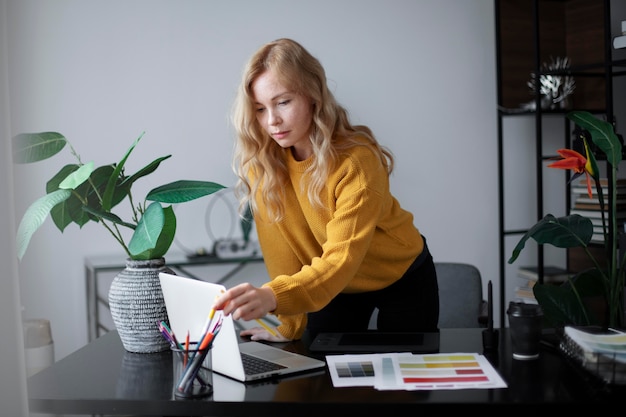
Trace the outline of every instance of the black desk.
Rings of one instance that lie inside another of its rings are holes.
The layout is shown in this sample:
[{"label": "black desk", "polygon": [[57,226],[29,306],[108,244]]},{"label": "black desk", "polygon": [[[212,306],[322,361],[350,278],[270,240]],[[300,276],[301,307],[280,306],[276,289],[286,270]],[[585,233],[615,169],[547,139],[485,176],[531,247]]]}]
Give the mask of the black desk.
[{"label": "black desk", "polygon": [[[583,371],[567,362],[561,354],[546,347],[537,361],[524,361],[512,360],[506,328],[501,334],[499,353],[490,359],[509,386],[505,389],[417,391],[379,391],[371,387],[334,388],[329,374],[325,370],[270,382],[247,385],[214,374],[214,396],[201,400],[174,400],[172,394],[171,353],[143,354],[128,353],[123,348],[116,331],[112,331],[28,379],[29,400],[31,412],[67,414],[148,415],[177,416],[189,415],[230,416],[276,416],[375,415],[393,415],[433,404],[534,404],[543,407],[551,403],[576,402],[606,403],[614,399],[623,401],[618,393],[587,378]],[[441,352],[480,352],[482,348],[481,329],[441,329]],[[283,344],[285,349],[303,352],[306,341]]]}]

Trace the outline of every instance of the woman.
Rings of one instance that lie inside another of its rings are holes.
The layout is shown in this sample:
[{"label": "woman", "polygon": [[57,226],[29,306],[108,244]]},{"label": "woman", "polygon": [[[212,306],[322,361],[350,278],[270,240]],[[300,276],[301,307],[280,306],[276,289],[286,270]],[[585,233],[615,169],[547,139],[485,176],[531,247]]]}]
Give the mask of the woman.
[{"label": "woman", "polygon": [[281,323],[276,329],[256,327],[240,333],[254,340],[283,341],[299,339],[307,328],[312,336],[322,331],[366,331],[373,310],[378,307],[377,329],[383,331],[436,331],[439,311],[438,290],[435,268],[425,240],[413,223],[413,215],[402,208],[389,191],[389,178],[394,162],[392,154],[379,144],[368,126],[351,126],[346,110],[337,102],[327,86],[325,72],[320,62],[299,44],[291,39],[279,39],[265,45],[253,55],[245,68],[233,111],[233,122],[238,134],[233,166],[239,178],[237,189],[243,207],[251,207],[265,263],[271,280],[258,288],[246,282],[228,290],[213,305],[235,319],[252,320],[274,313]]}]

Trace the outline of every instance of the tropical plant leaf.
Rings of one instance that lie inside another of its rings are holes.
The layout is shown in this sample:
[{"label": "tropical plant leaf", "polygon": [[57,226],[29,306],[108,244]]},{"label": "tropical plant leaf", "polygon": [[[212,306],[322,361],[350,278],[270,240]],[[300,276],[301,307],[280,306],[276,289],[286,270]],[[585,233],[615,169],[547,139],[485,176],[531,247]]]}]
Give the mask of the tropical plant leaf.
[{"label": "tropical plant leaf", "polygon": [[113,172],[109,178],[102,198],[102,206],[104,211],[108,211],[112,208],[112,204],[113,196],[118,179],[124,167],[125,163],[127,159],[143,136],[145,132],[142,133],[133,143],[116,166]]},{"label": "tropical plant leaf", "polygon": [[[171,204],[187,202],[213,193],[225,187],[216,183],[201,181],[178,181],[153,189],[141,205],[132,208],[132,220],[127,222],[117,215],[111,212],[112,208],[130,196],[132,186],[137,180],[154,172],[169,155],[157,158],[129,177],[124,174],[125,163],[143,136],[144,132],[135,140],[117,164],[104,165],[94,169],[94,163],[82,164],[79,157],[64,136],[54,131],[30,134],[21,134],[14,137],[14,158],[17,163],[34,162],[49,158],[64,148],[66,144],[70,146],[72,154],[77,157],[79,163],[64,166],[55,176],[46,183],[47,196],[33,204],[32,209],[23,216],[20,233],[20,259],[27,247],[31,236],[49,213],[58,229],[62,232],[73,222],[81,228],[90,221],[102,222],[132,259],[147,259],[163,257],[173,242],[176,229],[176,218],[172,207],[162,208],[161,203]],[[111,229],[109,223],[130,228],[134,231],[128,246],[116,230]],[[145,201],[153,201],[144,212]],[[54,198],[63,195],[57,202]]]},{"label": "tropical plant leaf", "polygon": [[59,189],[59,186],[65,179],[79,168],[79,165],[75,164],[69,164],[61,168],[46,184],[46,192],[50,193]]},{"label": "tropical plant leaf", "polygon": [[172,206],[163,207],[164,219],[164,225],[152,253],[144,255],[146,259],[153,259],[163,257],[167,252],[173,242],[177,225],[176,217]]},{"label": "tropical plant leaf", "polygon": [[[73,222],[68,210],[68,204],[74,200],[76,200],[76,196],[72,194],[70,197],[65,200],[62,204],[58,204],[51,209],[50,214],[53,221],[57,228],[62,232],[63,232],[68,225]],[[66,165],[46,183],[46,192],[51,193],[59,189],[59,185],[71,174],[79,168],[79,165],[75,164],[69,164],[71,165]]]},{"label": "tropical plant leaf", "polygon": [[166,156],[160,157],[156,159],[133,174],[129,176],[125,179],[125,183],[132,184],[139,179],[150,174],[156,170],[159,166],[161,162],[171,157],[171,154]]},{"label": "tropical plant leaf", "polygon": [[528,231],[520,240],[514,249],[507,263],[513,263],[517,258],[525,246],[526,241],[531,238],[535,240],[538,244],[550,244],[556,247],[563,248],[570,248],[574,247],[587,246],[590,241],[593,234],[593,225],[590,219],[576,214],[557,218],[550,214],[548,214]]},{"label": "tropical plant leaf", "polygon": [[150,191],[146,197],[146,200],[170,204],[181,203],[191,201],[204,196],[209,195],[221,189],[225,188],[224,186],[213,182],[201,181],[180,180],[156,188]]},{"label": "tropical plant leaf", "polygon": [[64,202],[53,207],[50,212],[50,215],[56,227],[62,232],[73,222],[73,220],[69,213],[68,209],[68,201],[75,199],[71,194],[70,197]]},{"label": "tropical plant leaf", "polygon": [[19,259],[21,260],[29,244],[31,238],[34,233],[43,223],[53,207],[69,198],[71,191],[67,190],[57,190],[38,199],[29,206],[24,215],[18,227],[16,238],[17,254]]},{"label": "tropical plant leaf", "polygon": [[173,241],[176,229],[176,219],[172,205],[161,209],[160,203],[156,202],[150,205],[144,214],[139,223],[135,232],[131,238],[129,245],[129,250],[133,259],[142,260],[153,259],[163,257],[167,252]]},{"label": "tropical plant leaf", "polygon": [[102,201],[104,192],[115,170],[114,165],[112,164],[99,167],[93,172],[90,178],[89,186],[85,195],[88,200],[88,206],[103,211],[110,212],[110,210],[126,198],[130,192],[131,184],[124,184],[124,176],[118,176],[115,188],[107,210],[105,210],[105,206]]},{"label": "tropical plant leaf", "polygon": [[[591,269],[580,273],[562,285],[542,284],[537,283],[533,287],[533,292],[537,301],[541,306],[548,325],[554,327],[561,327],[567,325],[601,325],[601,318],[588,307],[585,302],[594,299],[606,300],[602,276],[597,269]],[[572,289],[573,284],[578,295]]]},{"label": "tropical plant leaf", "polygon": [[244,242],[249,242],[249,236],[253,226],[253,217],[250,204],[247,204],[241,220],[241,226],[243,237]]},{"label": "tropical plant leaf", "polygon": [[152,203],[147,208],[138,223],[134,233],[129,242],[128,248],[134,259],[138,259],[135,256],[155,248],[159,237],[163,229],[165,221],[165,217],[163,209],[160,203]]},{"label": "tropical plant leaf", "polygon": [[608,160],[612,166],[617,167],[622,158],[622,145],[615,133],[611,123],[599,119],[590,113],[585,111],[574,111],[567,114],[567,117],[581,127],[590,132],[593,143],[601,149],[606,155]]},{"label": "tropical plant leaf", "polygon": [[135,224],[126,222],[112,212],[106,212],[100,211],[88,206],[83,206],[82,209],[90,214],[95,218],[105,220],[134,230],[137,226]]},{"label": "tropical plant leaf", "polygon": [[[94,169],[89,176],[89,181],[82,181],[83,176],[77,175],[79,185],[77,185],[72,194],[63,204],[55,206],[51,212],[51,216],[58,229],[62,232],[70,223],[75,222],[80,228],[90,221],[98,221],[97,217],[90,217],[89,213],[83,210],[83,205],[86,204],[96,209],[100,208],[100,199],[92,184],[98,189],[104,189],[104,185],[99,186],[100,183],[105,184],[113,170],[112,166],[105,166]],[[74,164],[64,166],[46,185],[46,189],[48,193],[58,189],[66,178],[72,176],[80,169],[79,165]]]},{"label": "tropical plant leaf", "polygon": [[56,132],[42,132],[40,133],[24,133],[16,135],[13,139],[13,161],[20,164],[36,162],[47,159],[61,151],[67,143],[66,137]]},{"label": "tropical plant leaf", "polygon": [[83,165],[69,175],[60,183],[58,187],[62,189],[75,189],[86,181],[94,170],[94,165],[93,161]]}]

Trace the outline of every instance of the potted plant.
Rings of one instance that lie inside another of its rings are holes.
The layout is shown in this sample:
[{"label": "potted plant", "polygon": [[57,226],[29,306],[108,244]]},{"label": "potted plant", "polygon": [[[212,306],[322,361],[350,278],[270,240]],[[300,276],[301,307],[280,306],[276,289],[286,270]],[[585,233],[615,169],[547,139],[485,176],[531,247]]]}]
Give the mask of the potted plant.
[{"label": "potted plant", "polygon": [[[593,224],[589,218],[577,214],[573,214],[557,218],[550,213],[531,228],[520,240],[514,249],[508,263],[513,263],[523,249],[527,240],[532,238],[539,244],[549,244],[559,248],[581,247],[594,266],[578,273],[559,286],[537,283],[533,288],[534,295],[544,312],[544,316],[550,326],[561,329],[564,325],[598,326],[620,328],[624,326],[624,282],[626,257],[619,259],[617,214],[617,173],[619,164],[622,158],[622,145],[611,124],[598,118],[589,112],[573,111],[566,116],[578,126],[585,155],[570,149],[561,149],[557,151],[562,158],[547,166],[551,168],[573,170],[571,181],[583,175],[586,176],[588,193],[591,199],[593,185],[597,189],[602,215],[602,227],[604,231],[604,248],[606,252],[606,260],[597,260],[589,249],[593,233]],[[608,163],[611,186],[607,203],[603,195],[595,151]]]},{"label": "potted plant", "polygon": [[[143,137],[143,133],[136,139],[118,162],[95,167],[94,162],[85,163],[67,139],[59,132],[20,133],[13,138],[13,155],[15,163],[32,163],[48,159],[68,146],[77,163],[63,166],[46,184],[46,194],[31,204],[24,214],[19,224],[16,239],[17,253],[20,261],[25,253],[32,236],[49,215],[61,233],[73,222],[80,228],[91,221],[103,226],[123,248],[127,257],[127,268],[114,279],[109,294],[109,299],[112,316],[125,348],[130,351],[143,353],[166,350],[169,346],[159,333],[158,326],[167,316],[158,278],[158,272],[167,270],[164,257],[173,242],[176,230],[176,218],[172,205],[191,201],[211,194],[225,187],[217,183],[205,181],[181,180],[162,185],[149,191],[143,200],[136,201],[131,190],[136,181],[154,172],[170,155],[159,157],[130,176],[125,172],[125,162]],[[125,200],[130,204],[126,216],[113,212]],[[139,294],[147,295],[148,299],[138,299]]]}]

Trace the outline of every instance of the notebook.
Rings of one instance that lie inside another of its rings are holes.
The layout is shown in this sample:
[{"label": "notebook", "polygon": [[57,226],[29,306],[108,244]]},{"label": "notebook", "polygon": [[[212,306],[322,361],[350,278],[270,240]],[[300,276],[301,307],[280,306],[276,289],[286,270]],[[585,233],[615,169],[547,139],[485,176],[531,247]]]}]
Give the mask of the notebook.
[{"label": "notebook", "polygon": [[[241,342],[236,330],[231,316],[226,316],[223,321],[221,330],[216,337],[211,351],[212,359],[212,370],[218,373],[242,382],[252,381],[318,369],[325,367],[325,362],[317,359],[287,351],[264,343],[252,341]],[[199,339],[202,332],[202,328],[211,309],[213,302],[220,293],[225,291],[225,287],[221,285],[177,275],[160,272],[159,276],[171,329],[178,339],[184,338],[189,330],[190,340],[195,341]],[[263,367],[255,372],[245,371],[244,366],[250,362],[262,363]]]}]

